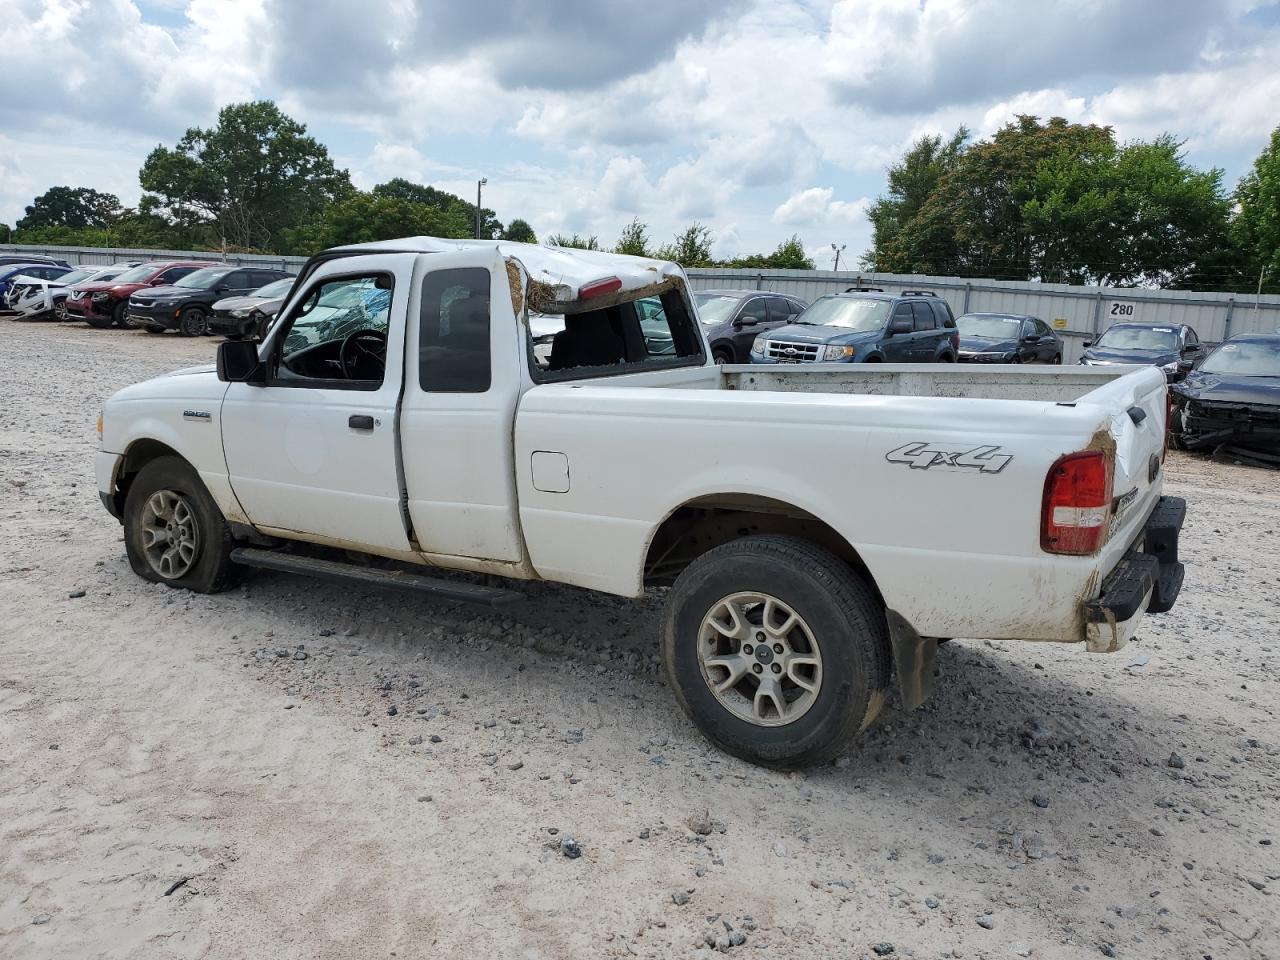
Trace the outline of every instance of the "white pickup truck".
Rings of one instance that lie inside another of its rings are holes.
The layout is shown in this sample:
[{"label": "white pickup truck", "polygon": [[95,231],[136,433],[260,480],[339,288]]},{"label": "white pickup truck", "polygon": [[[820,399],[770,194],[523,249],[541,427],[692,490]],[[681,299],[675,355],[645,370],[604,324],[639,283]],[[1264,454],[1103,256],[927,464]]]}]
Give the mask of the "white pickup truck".
[{"label": "white pickup truck", "polygon": [[[332,249],[308,261],[264,343],[223,342],[216,366],[187,369],[123,389],[104,406],[96,470],[102,502],[123,524],[131,568],[149,580],[211,593],[228,584],[238,566],[256,566],[497,605],[522,597],[489,577],[426,574],[429,568],[565,583],[624,596],[670,586],[661,644],[670,683],[682,707],[711,741],[737,756],[782,768],[831,758],[875,718],[895,677],[909,708],[932,692],[936,643],[953,636],[1075,642],[1097,652],[1115,651],[1131,637],[1144,613],[1170,609],[1183,582],[1176,547],[1186,505],[1160,494],[1168,403],[1164,376],[1156,368],[899,365],[716,366],[709,354],[685,274],[671,262],[502,242],[417,238]],[[536,350],[529,315],[542,330]]]}]

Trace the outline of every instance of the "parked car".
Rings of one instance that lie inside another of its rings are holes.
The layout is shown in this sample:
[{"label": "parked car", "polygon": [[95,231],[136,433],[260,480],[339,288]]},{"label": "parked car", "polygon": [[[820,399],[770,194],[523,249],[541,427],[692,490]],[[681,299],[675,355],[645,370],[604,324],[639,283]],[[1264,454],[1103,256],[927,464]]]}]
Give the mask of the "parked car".
[{"label": "parked car", "polygon": [[818,362],[955,362],[958,354],[959,336],[954,317],[947,302],[931,293],[907,291],[897,295],[865,288],[851,288],[844,293],[819,298],[788,325],[755,338],[752,348],[750,362],[768,364]]},{"label": "parked car", "polygon": [[718,363],[749,363],[752,344],[757,336],[787,324],[804,311],[808,304],[801,299],[787,295],[749,289],[710,289],[697,291],[694,295],[700,320],[711,347],[713,359]]},{"label": "parked car", "polygon": [[[247,565],[498,607],[521,600],[518,580],[551,581],[635,598],[651,586],[669,586],[659,644],[674,697],[708,738],[727,752],[778,768],[828,761],[876,718],[895,676],[908,710],[930,695],[938,637],[1072,641],[1094,652],[1115,652],[1131,638],[1145,613],[1169,610],[1182,587],[1178,542],[1186,504],[1162,494],[1167,384],[1152,368],[1061,372],[976,368],[966,371],[965,396],[952,395],[950,371],[804,365],[736,369],[714,364],[683,269],[670,262],[508,242],[414,238],[334,248],[308,260],[266,340],[219,343],[216,369],[194,368],[124,388],[104,404],[95,470],[102,503],[123,525],[124,550],[135,574],[171,587],[215,593]],[[931,297],[858,297],[819,301],[865,313],[923,306],[942,324]],[[544,362],[533,349],[525,311],[530,303],[565,319]],[[506,577],[507,584],[417,574],[432,567]]]},{"label": "parked car", "polygon": [[958,358],[960,362],[987,363],[1034,363],[1062,364],[1063,343],[1056,333],[1038,318],[1026,315],[982,312],[962,315],[955,321],[960,334]]},{"label": "parked car", "polygon": [[31,318],[51,314],[58,320],[66,320],[66,299],[77,284],[109,280],[135,265],[137,261],[107,266],[93,265],[76,268],[50,280],[14,281],[10,291],[13,301],[13,308],[24,317]]},{"label": "parked car", "polygon": [[219,264],[193,271],[174,283],[140,290],[130,295],[126,322],[155,334],[176,329],[182,336],[200,336],[209,333],[208,319],[217,301],[233,296],[243,296],[271,282],[292,276],[282,270]]},{"label": "parked car", "polygon": [[15,264],[37,264],[68,267],[72,266],[65,260],[42,255],[1,255],[0,260],[0,267]]},{"label": "parked car", "polygon": [[234,339],[241,339],[247,336],[263,337],[291,288],[294,279],[293,275],[286,275],[259,288],[246,295],[225,298],[214,303],[208,318],[208,332]]},{"label": "parked car", "polygon": [[1280,454],[1280,334],[1236,334],[1210,352],[1181,382],[1171,386],[1171,397],[1174,407],[1171,429],[1175,439],[1188,449],[1211,449],[1223,444]]},{"label": "parked car", "polygon": [[9,310],[14,310],[14,298],[9,297],[14,287],[50,280],[70,272],[70,267],[38,263],[28,263],[24,264],[7,264],[0,267],[0,305]]},{"label": "parked car", "polygon": [[1178,380],[1206,353],[1193,327],[1183,324],[1169,324],[1125,322],[1112,325],[1095,341],[1084,341],[1085,350],[1079,362],[1084,365],[1093,366],[1117,364],[1135,364],[1154,365],[1160,367],[1170,382]]},{"label": "parked car", "polygon": [[135,292],[145,287],[169,285],[197,270],[214,265],[208,261],[183,261],[164,260],[145,262],[119,275],[112,280],[81,284],[78,288],[80,296],[67,298],[68,316],[73,319],[84,319],[93,327],[101,329],[125,325],[129,298]]}]

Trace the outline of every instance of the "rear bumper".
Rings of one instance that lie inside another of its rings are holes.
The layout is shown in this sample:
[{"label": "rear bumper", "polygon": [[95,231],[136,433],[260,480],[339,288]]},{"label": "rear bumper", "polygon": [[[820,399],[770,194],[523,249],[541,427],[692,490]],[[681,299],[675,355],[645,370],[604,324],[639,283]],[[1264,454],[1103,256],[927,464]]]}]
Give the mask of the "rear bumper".
[{"label": "rear bumper", "polygon": [[1085,605],[1086,641],[1091,652],[1113,652],[1121,648],[1133,637],[1144,614],[1167,612],[1176,603],[1184,578],[1184,568],[1178,559],[1178,542],[1185,515],[1185,500],[1173,497],[1162,497],[1146,522],[1140,536],[1103,581],[1099,595]]}]

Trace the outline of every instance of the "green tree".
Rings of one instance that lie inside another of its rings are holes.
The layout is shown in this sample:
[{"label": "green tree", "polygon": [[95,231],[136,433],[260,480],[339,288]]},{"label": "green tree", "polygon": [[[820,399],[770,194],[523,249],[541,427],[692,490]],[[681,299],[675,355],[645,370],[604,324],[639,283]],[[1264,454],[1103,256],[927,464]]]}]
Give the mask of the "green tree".
[{"label": "green tree", "polygon": [[470,237],[472,232],[456,214],[443,211],[439,208],[397,197],[368,192],[356,192],[329,205],[315,221],[287,231],[286,242],[290,249],[309,255],[329,247],[423,235],[442,237]]},{"label": "green tree", "polygon": [[285,115],[270,100],[228,105],[220,111],[216,128],[189,128],[173,149],[158,145],[148,156],[140,172],[140,182],[174,222],[208,221],[224,242],[242,248],[262,248],[284,252],[286,234],[321,217],[328,205],[350,195],[353,191],[347,171],[336,168],[324,145],[306,134],[306,127]]},{"label": "green tree", "polygon": [[8,224],[0,223],[0,243],[10,243],[12,236],[12,229]]},{"label": "green tree", "polygon": [[710,249],[713,238],[710,228],[698,222],[694,222],[675,236],[672,243],[661,248],[656,255],[661,259],[673,261],[686,268],[711,266],[712,262]]},{"label": "green tree", "polygon": [[920,137],[899,161],[889,167],[887,173],[887,195],[879,197],[867,212],[873,228],[873,248],[862,257],[863,268],[872,270],[891,269],[877,265],[877,257],[888,257],[903,226],[918,215],[926,202],[936,191],[943,176],[952,170],[964,150],[971,132],[963,125],[945,142],[940,135]]},{"label": "green tree", "polygon": [[780,243],[771,254],[753,254],[716,263],[720,266],[736,268],[783,269],[798,269],[811,270],[815,268],[814,262],[807,256],[802,241],[797,234]]},{"label": "green tree", "polygon": [[633,217],[632,221],[624,228],[614,249],[614,253],[642,257],[651,257],[647,227],[638,217]]},{"label": "green tree", "polygon": [[[865,262],[879,270],[1084,283],[1185,285],[1203,280],[1221,269],[1228,212],[1219,170],[1199,171],[1189,167],[1173,137],[1119,146],[1110,128],[1023,116],[999,129],[991,139],[960,148],[909,219],[892,221]],[[902,211],[909,211],[904,187]]]},{"label": "green tree", "polygon": [[523,219],[517,218],[511,221],[502,233],[502,238],[509,241],[525,243],[537,243],[537,237],[530,224]]},{"label": "green tree", "polygon": [[580,236],[575,232],[571,235],[559,234],[553,234],[547,237],[545,242],[551,246],[582,249],[597,251],[601,249],[596,235]]},{"label": "green tree", "polygon": [[1240,288],[1253,290],[1261,279],[1264,289],[1280,290],[1280,126],[1272,132],[1268,144],[1256,159],[1249,173],[1241,179],[1235,194],[1237,212],[1231,223],[1231,235],[1242,257]]},{"label": "green tree", "polygon": [[75,229],[104,227],[114,218],[122,213],[119,199],[113,194],[105,193],[86,187],[54,186],[36,198],[25,209],[25,216],[17,222],[15,229],[21,231],[55,227]]},{"label": "green tree", "polygon": [[[475,233],[476,206],[460,197],[427,185],[418,184],[403,178],[395,178],[373,188],[372,193],[384,197],[397,198],[435,208],[450,216],[451,221],[456,217],[468,223],[467,232],[463,234],[450,233],[446,236],[474,237]],[[503,225],[492,210],[481,207],[481,236],[491,239],[503,236]]]}]

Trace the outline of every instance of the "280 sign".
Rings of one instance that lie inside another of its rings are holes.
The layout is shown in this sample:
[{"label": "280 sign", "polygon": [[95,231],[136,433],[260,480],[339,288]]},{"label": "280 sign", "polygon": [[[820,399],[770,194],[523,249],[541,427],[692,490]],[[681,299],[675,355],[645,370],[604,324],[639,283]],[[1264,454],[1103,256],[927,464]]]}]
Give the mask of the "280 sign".
[{"label": "280 sign", "polygon": [[1114,302],[1110,303],[1109,316],[1116,319],[1127,318],[1133,318],[1135,315],[1135,305],[1131,303]]}]

